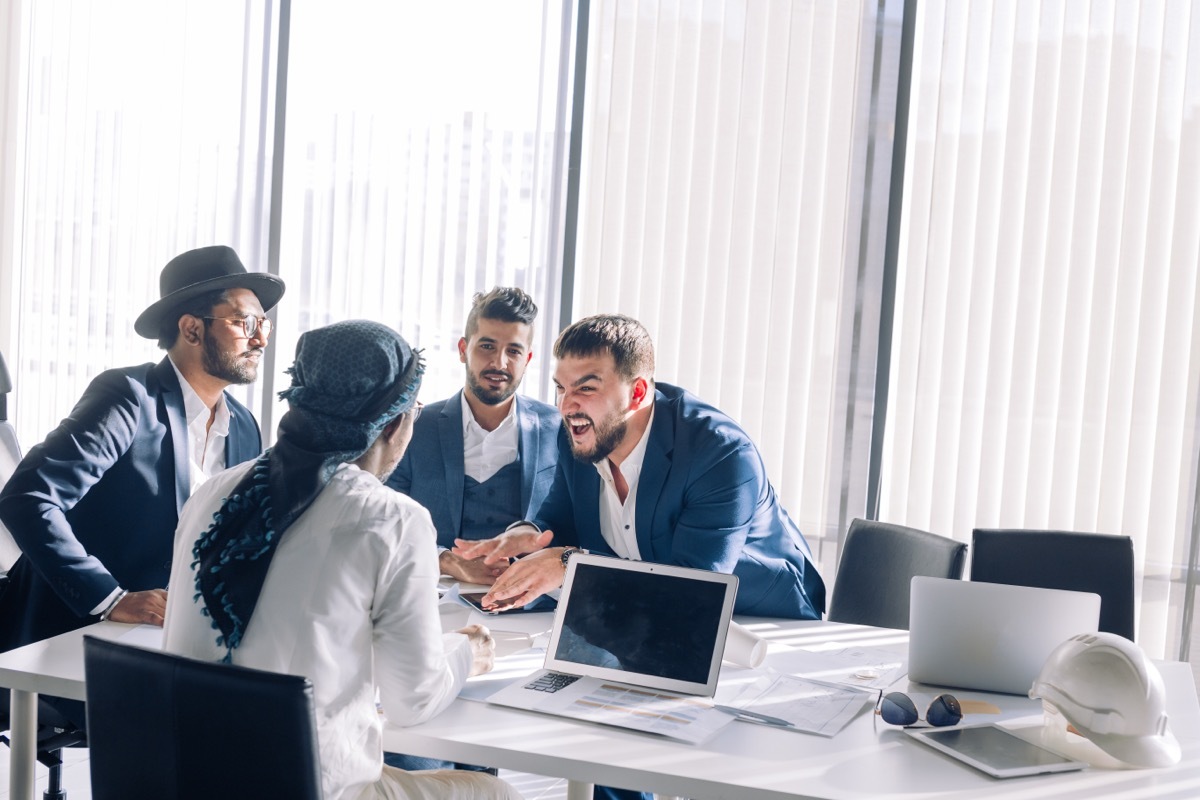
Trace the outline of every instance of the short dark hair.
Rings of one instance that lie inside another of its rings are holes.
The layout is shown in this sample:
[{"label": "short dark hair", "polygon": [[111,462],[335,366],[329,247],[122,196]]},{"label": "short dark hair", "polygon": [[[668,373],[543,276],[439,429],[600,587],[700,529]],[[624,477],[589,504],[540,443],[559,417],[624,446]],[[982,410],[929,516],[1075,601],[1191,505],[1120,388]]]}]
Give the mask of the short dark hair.
[{"label": "short dark hair", "polygon": [[649,333],[641,323],[630,317],[622,315],[594,315],[575,322],[560,333],[552,349],[555,358],[592,356],[607,352],[612,355],[617,372],[624,381],[631,381],[638,377],[653,378],[655,364],[654,347]]},{"label": "short dark hair", "polygon": [[157,345],[160,349],[169,350],[175,345],[179,334],[178,321],[184,315],[190,315],[202,318],[209,315],[215,307],[227,299],[227,289],[219,289],[196,296],[186,302],[182,303],[163,315],[159,324]]},{"label": "short dark hair", "polygon": [[512,323],[517,322],[532,326],[538,314],[538,307],[526,292],[516,287],[496,287],[486,293],[476,293],[473,297],[472,307],[467,317],[465,328],[465,338],[470,339],[477,331],[480,318]]}]

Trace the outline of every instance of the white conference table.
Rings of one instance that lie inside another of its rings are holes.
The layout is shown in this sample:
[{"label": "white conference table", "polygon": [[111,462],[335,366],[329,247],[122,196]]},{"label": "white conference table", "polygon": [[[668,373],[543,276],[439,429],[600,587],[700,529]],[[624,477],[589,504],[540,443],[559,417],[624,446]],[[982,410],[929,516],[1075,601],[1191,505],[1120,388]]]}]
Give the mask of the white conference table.
[{"label": "white conference table", "polygon": [[134,633],[139,626],[108,622],[104,622],[0,654],[0,687],[9,689],[11,698],[10,723],[10,759],[9,800],[34,800],[36,776],[35,769],[37,746],[37,695],[44,694],[79,700],[85,700],[85,688],[82,640],[84,633],[106,639],[119,639]]},{"label": "white conference table", "polygon": [[[997,780],[909,739],[905,734],[864,712],[831,739],[736,721],[703,745],[690,745],[651,735],[460,699],[433,720],[411,728],[386,727],[384,737],[385,750],[467,763],[482,764],[569,780],[569,797],[587,797],[590,784],[606,785],[690,798],[862,800],[962,797],[1001,798],[1181,798],[1200,798],[1200,715],[1189,664],[1163,664],[1172,702],[1186,710],[1174,719],[1184,753],[1183,762],[1171,768],[1151,770],[1088,769],[1082,772]],[[866,648],[907,649],[907,632],[823,622],[776,621],[745,618],[740,621],[772,643],[767,667],[792,648],[821,648],[836,644]],[[963,724],[997,721],[1036,740],[1042,722],[1041,702],[1018,696],[951,690],[960,698],[988,700],[1001,709],[1001,715],[968,715]],[[728,684],[748,680],[754,672],[725,665],[718,700]],[[933,696],[942,691],[910,683],[903,677],[892,688]],[[539,658],[526,656],[522,668],[540,666]],[[504,619],[491,619],[493,629],[502,628]]]},{"label": "white conference table", "polygon": [[[499,707],[460,698],[432,721],[410,728],[386,727],[383,746],[394,751],[568,779],[570,797],[586,797],[593,783],[693,798],[865,800],[869,798],[943,798],[969,795],[986,798],[1200,798],[1200,715],[1188,665],[1170,664],[1164,670],[1173,709],[1183,709],[1171,718],[1184,752],[1183,762],[1171,768],[1148,770],[1089,769],[1083,772],[1004,780],[993,779],[917,743],[864,712],[832,739],[735,721],[702,746],[686,745],[655,736]],[[0,686],[12,689],[13,711],[10,799],[34,800],[37,692],[83,700],[82,635],[87,634],[152,647],[158,632],[107,621],[0,655]],[[869,648],[905,646],[907,632],[825,623],[780,622],[746,619],[745,623],[773,643],[769,663],[793,647],[818,647],[832,642]],[[957,696],[991,700],[1004,711],[999,717],[966,718],[966,723],[995,720],[1018,729],[1039,723],[1041,705],[1026,698],[959,691]],[[538,657],[529,653],[500,658],[500,669],[537,667]],[[722,684],[746,680],[751,671],[726,667]],[[901,680],[895,688],[930,692]],[[502,629],[504,620],[492,620],[495,629]]]}]

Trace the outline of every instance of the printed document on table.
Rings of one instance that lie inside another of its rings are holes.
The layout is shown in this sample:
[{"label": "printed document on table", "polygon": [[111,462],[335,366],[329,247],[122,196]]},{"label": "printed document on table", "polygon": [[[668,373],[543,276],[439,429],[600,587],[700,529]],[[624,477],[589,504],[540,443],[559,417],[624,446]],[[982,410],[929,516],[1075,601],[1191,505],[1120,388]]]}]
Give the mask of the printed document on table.
[{"label": "printed document on table", "polygon": [[604,681],[584,696],[575,698],[568,706],[569,710],[561,709],[558,713],[578,719],[653,733],[693,744],[703,743],[734,719],[730,716],[711,707],[709,703],[696,698]]},{"label": "printed document on table", "polygon": [[[873,704],[876,698],[875,693],[841,685],[790,675],[771,673],[762,676],[744,690],[737,699],[729,705],[787,721],[792,726],[785,729],[831,737],[837,733],[868,705]],[[740,717],[742,721],[752,722],[756,720]]]},{"label": "printed document on table", "polygon": [[797,675],[823,682],[844,684],[849,686],[877,690],[890,686],[907,672],[907,648],[860,647],[843,645],[824,648],[791,649],[774,651],[768,655],[765,666],[771,670],[792,675]]}]

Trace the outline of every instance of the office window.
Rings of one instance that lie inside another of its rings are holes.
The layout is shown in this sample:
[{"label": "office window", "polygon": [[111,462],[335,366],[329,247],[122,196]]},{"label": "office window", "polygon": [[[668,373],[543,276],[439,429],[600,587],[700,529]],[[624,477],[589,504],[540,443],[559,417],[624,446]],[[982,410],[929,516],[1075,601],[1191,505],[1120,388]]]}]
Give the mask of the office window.
[{"label": "office window", "polygon": [[735,416],[758,442],[783,501],[815,546],[826,582],[834,581],[837,539],[865,507],[868,433],[885,409],[875,406],[875,342],[892,336],[879,517],[966,540],[975,526],[1049,527],[1132,534],[1139,552],[1140,639],[1156,654],[1173,655],[1194,588],[1200,362],[1195,336],[1200,244],[1200,16],[1190,3],[919,3],[917,14],[894,329],[879,332],[885,214],[902,0],[672,3],[655,0],[590,2],[577,250],[563,254],[564,201],[576,2],[275,2],[11,1],[0,5],[0,343],[18,386],[9,406],[26,449],[57,423],[100,369],[162,357],[154,345],[133,335],[132,319],[156,297],[159,268],[181,249],[221,241],[235,245],[251,269],[276,269],[288,282],[268,371],[244,393],[271,436],[280,409],[273,403],[300,332],[336,319],[367,316],[397,326],[428,353],[427,400],[450,394],[462,381],[454,348],[471,293],[503,282],[524,285],[540,302],[542,324],[525,390],[545,398],[561,279],[574,287],[569,316],[620,310],[644,321],[658,342],[660,379],[681,384]]},{"label": "office window", "polygon": [[918,10],[907,162],[880,518],[968,540],[973,527],[1049,528],[1126,534],[1134,537],[1140,572],[1138,639],[1153,655],[1175,655],[1182,583],[1171,600],[1171,582],[1183,579],[1192,534],[1198,449],[1200,350],[1195,334],[1200,263],[1200,12],[1190,3],[922,3]]},{"label": "office window", "polygon": [[279,311],[277,363],[287,367],[299,333],[340,319],[363,316],[391,325],[427,353],[422,400],[442,399],[462,387],[463,373],[456,349],[472,294],[499,285],[519,285],[540,305],[534,356],[522,390],[545,397],[551,344],[557,332],[564,172],[559,166],[567,145],[570,95],[560,89],[574,31],[571,3],[504,2],[401,3],[357,0],[353,2],[295,4],[291,31],[279,273],[290,289]]},{"label": "office window", "polygon": [[15,87],[16,96],[7,96],[5,129],[15,135],[3,141],[5,232],[0,266],[8,291],[0,300],[0,337],[15,385],[9,411],[25,449],[42,439],[69,411],[91,379],[108,367],[158,360],[163,356],[154,343],[133,333],[133,319],[158,296],[158,271],[177,252],[209,243],[233,244],[250,269],[266,267],[264,190],[260,164],[270,164],[270,125],[266,112],[271,26],[270,6],[263,3],[162,3],[149,0],[115,0],[104,4],[85,2],[18,2],[9,9],[5,39],[18,45],[4,54],[7,86]]},{"label": "office window", "polygon": [[838,537],[863,508],[884,222],[862,191],[870,175],[867,154],[872,122],[883,119],[882,149],[872,162],[885,178],[880,194],[885,199],[900,22],[899,3],[824,2],[679,4],[628,1],[594,4],[589,46],[574,317],[617,310],[642,320],[656,341],[658,379],[685,387],[737,419],[759,446],[782,501],[813,547],[830,586],[836,565]]},{"label": "office window", "polygon": [[[256,384],[234,390],[257,411],[268,442],[282,410],[276,400],[301,332],[339,319],[370,318],[392,325],[425,351],[429,369],[422,397],[436,400],[462,385],[456,346],[472,293],[500,284],[521,285],[537,299],[542,324],[524,391],[545,396],[549,345],[557,329],[565,151],[568,133],[574,2],[460,0],[446,3],[342,2],[111,2],[16,2],[2,18],[6,83],[16,94],[4,96],[5,129],[18,135],[3,142],[5,231],[12,229],[0,256],[0,341],[17,385],[9,408],[25,449],[40,440],[70,409],[89,381],[105,368],[161,359],[162,352],[132,331],[133,319],[158,296],[158,273],[171,257],[194,246],[232,244],[250,270],[271,269],[271,191],[280,186],[277,272],[288,282],[264,372]],[[283,171],[272,172],[282,147]],[[281,73],[287,88],[276,96]]]}]

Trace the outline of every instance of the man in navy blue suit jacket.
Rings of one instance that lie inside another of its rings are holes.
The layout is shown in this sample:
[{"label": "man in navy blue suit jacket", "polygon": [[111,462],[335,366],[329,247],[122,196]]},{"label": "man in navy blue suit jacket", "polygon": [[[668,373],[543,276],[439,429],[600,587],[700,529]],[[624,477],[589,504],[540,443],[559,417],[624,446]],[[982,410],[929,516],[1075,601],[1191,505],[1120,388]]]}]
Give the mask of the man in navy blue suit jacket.
[{"label": "man in navy blue suit jacket", "polygon": [[464,560],[449,550],[457,539],[479,540],[497,535],[513,520],[535,516],[552,484],[558,451],[559,412],[553,406],[516,394],[532,356],[533,328],[538,310],[531,297],[519,288],[501,287],[475,295],[458,347],[460,359],[465,366],[465,388],[448,399],[429,404],[417,420],[408,450],[387,484],[416,500],[429,511],[438,534],[440,568],[446,574],[466,582],[490,584],[503,567],[488,567],[480,560]]},{"label": "man in navy blue suit jacket", "polygon": [[[812,562],[808,544],[777,499],[756,446],[733,420],[680,388],[654,382],[654,347],[646,329],[630,317],[612,315],[588,317],[562,331],[554,345],[556,394],[563,424],[556,477],[547,499],[529,523],[519,524],[490,542],[457,541],[455,549],[462,557],[500,564],[511,557],[528,553],[497,578],[483,604],[500,608],[522,605],[561,585],[570,553],[580,549],[622,557],[734,573],[740,578],[735,608],[738,613],[818,620],[824,609],[825,587]],[[650,793],[596,786],[596,795],[610,800],[650,800]]]},{"label": "man in navy blue suit jacket", "polygon": [[223,390],[230,385],[254,382],[271,327],[265,314],[283,295],[284,283],[275,276],[247,271],[231,247],[213,246],[185,252],[167,264],[160,277],[161,298],[139,316],[134,329],[168,351],[162,362],[106,371],[92,382],[68,417],[25,457],[0,495],[0,517],[22,550],[0,602],[0,650],[6,650],[87,625],[99,619],[162,625],[177,514],[194,487],[216,471],[255,458],[261,451],[261,435],[252,413]]},{"label": "man in navy blue suit jacket", "polygon": [[[484,603],[500,607],[523,605],[561,584],[570,552],[577,548],[623,557],[733,573],[740,578],[735,610],[742,614],[818,620],[825,609],[825,586],[813,563],[809,546],[777,499],[756,446],[732,419],[683,390],[653,381],[654,355],[650,336],[638,321],[617,314],[582,319],[561,332],[554,348],[559,409],[565,423],[557,472],[551,492],[530,525],[519,526],[489,543],[459,542],[455,549],[464,557],[498,561],[529,552],[497,579]],[[551,532],[554,546],[538,550]]]}]

